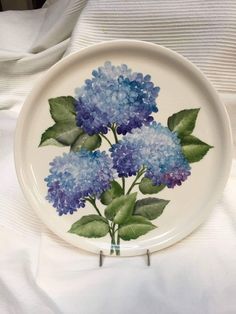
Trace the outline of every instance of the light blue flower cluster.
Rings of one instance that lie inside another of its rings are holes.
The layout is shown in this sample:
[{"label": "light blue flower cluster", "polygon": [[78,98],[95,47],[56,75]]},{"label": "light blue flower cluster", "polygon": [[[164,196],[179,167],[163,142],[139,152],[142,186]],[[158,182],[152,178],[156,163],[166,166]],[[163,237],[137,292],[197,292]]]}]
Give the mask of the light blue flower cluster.
[{"label": "light blue flower cluster", "polygon": [[171,132],[167,127],[163,127],[160,123],[153,122],[148,126],[143,126],[139,129],[133,130],[131,134],[124,136],[122,140],[111,148],[111,155],[113,159],[114,166],[120,177],[124,176],[127,177],[137,174],[138,171],[143,165],[146,169],[145,177],[151,178],[154,185],[164,184],[170,188],[172,188],[176,185],[180,185],[190,174],[190,167],[188,162],[182,152],[180,141],[175,133]]},{"label": "light blue flower cluster", "polygon": [[76,94],[76,101],[77,125],[82,128],[90,135],[97,133],[107,133],[109,127],[115,124],[117,127],[117,133],[124,135],[133,129],[149,123],[153,120],[152,113],[158,111],[156,101],[160,88],[154,86],[150,75],[143,76],[143,73],[134,73],[124,64],[120,66],[113,66],[110,62],[106,62],[103,67],[100,67],[92,72],[93,78],[85,80],[85,85],[75,90]]},{"label": "light blue flower cluster", "polygon": [[71,214],[79,208],[85,206],[85,198],[88,196],[99,197],[103,191],[107,190],[110,186],[110,182],[113,180],[114,174],[113,164],[111,158],[104,152],[97,151],[91,152],[83,149],[78,152],[64,153],[63,156],[56,157],[50,164],[50,175],[44,180],[47,182],[48,190],[47,200],[55,207],[60,215],[69,213]]}]

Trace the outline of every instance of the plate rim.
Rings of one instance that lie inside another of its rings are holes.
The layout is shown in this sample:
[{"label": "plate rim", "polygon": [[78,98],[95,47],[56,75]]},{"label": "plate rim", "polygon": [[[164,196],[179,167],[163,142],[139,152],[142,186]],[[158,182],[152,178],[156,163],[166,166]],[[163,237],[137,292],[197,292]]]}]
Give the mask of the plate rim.
[{"label": "plate rim", "polygon": [[207,90],[214,100],[214,104],[220,111],[223,116],[221,121],[224,121],[225,131],[228,138],[227,147],[227,153],[225,156],[226,164],[218,185],[218,194],[216,191],[204,209],[204,213],[196,220],[190,224],[181,232],[161,243],[153,245],[145,249],[140,247],[136,248],[122,248],[121,256],[134,256],[146,254],[146,249],[149,249],[150,252],[155,252],[173,245],[187,237],[197,229],[205,220],[213,209],[215,205],[220,198],[223,192],[229,177],[232,162],[233,152],[233,139],[229,116],[225,106],[221,100],[217,91],[203,72],[194,64],[185,57],[174,51],[166,47],[160,45],[145,41],[125,39],[116,39],[118,40],[103,41],[87,47],[85,47],[76,52],[72,53],[60,60],[48,69],[40,78],[27,96],[23,104],[19,115],[17,121],[14,138],[14,162],[18,181],[25,198],[43,224],[57,236],[73,246],[91,253],[99,254],[100,250],[96,245],[92,245],[88,250],[88,245],[83,241],[78,241],[78,246],[68,240],[68,238],[59,233],[56,228],[40,215],[36,205],[36,201],[33,193],[29,193],[29,185],[25,182],[24,175],[21,169],[22,160],[21,155],[21,141],[23,140],[21,135],[24,128],[24,121],[31,107],[31,100],[44,83],[60,66],[65,66],[67,62],[73,62],[73,60],[81,56],[85,52],[91,52],[95,51],[101,46],[104,48],[114,47],[114,45],[134,46],[143,48],[144,46],[165,54],[170,57],[175,58],[179,63],[181,62],[201,80],[205,85]]}]

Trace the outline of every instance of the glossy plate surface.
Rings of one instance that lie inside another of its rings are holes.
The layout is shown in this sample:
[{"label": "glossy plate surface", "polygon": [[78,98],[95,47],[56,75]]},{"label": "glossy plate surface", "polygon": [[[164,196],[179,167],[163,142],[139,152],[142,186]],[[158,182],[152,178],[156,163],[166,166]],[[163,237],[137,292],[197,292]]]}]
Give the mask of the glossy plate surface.
[{"label": "glossy plate surface", "polygon": [[[138,192],[137,199],[150,198],[158,198],[170,201],[161,215],[151,221],[153,229],[134,239],[128,241],[120,239],[120,255],[128,256],[144,254],[148,248],[152,252],[169,246],[184,238],[203,222],[220,196],[227,180],[231,163],[232,150],[231,135],[228,118],[225,109],[213,87],[200,71],[186,59],[171,50],[153,44],[135,41],[121,40],[94,45],[64,59],[51,68],[37,84],[25,102],[18,121],[15,139],[15,161],[18,178],[26,198],[41,220],[55,233],[66,241],[77,247],[96,253],[101,250],[106,254],[110,255],[111,239],[109,234],[96,238],[77,235],[68,231],[73,223],[77,221],[83,216],[96,213],[90,203],[86,202],[85,207],[79,209],[71,215],[58,215],[55,208],[45,198],[48,192],[46,183],[44,179],[49,175],[49,164],[54,158],[70,151],[68,146],[58,146],[48,145],[39,147],[42,133],[54,123],[50,115],[48,99],[70,95],[76,98],[75,89],[84,85],[85,80],[91,78],[92,71],[103,65],[107,60],[116,66],[126,64],[132,71],[150,75],[155,86],[159,86],[160,90],[157,100],[158,112],[152,114],[155,120],[165,126],[169,117],[178,112],[195,108],[200,108],[193,133],[195,137],[212,146],[203,158],[197,162],[191,163],[191,174],[181,186],[177,186],[173,189],[165,188],[157,194],[145,195],[140,192],[137,185],[133,191]],[[109,151],[109,144],[103,138],[99,151]],[[128,177],[126,184],[127,188],[132,184],[134,177]],[[102,213],[106,207],[98,201],[97,203]],[[113,136],[111,130],[106,137],[112,142]],[[121,184],[121,179],[116,180]]]}]

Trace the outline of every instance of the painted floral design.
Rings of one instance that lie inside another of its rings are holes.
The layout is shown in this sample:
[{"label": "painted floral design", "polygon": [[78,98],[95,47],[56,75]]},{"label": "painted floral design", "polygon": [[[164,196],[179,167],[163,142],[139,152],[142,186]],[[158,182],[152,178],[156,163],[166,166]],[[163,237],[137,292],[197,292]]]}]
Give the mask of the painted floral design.
[{"label": "painted floral design", "polygon": [[[162,125],[154,120],[152,114],[158,111],[156,100],[160,89],[151,80],[151,75],[133,72],[127,65],[112,65],[110,61],[105,64],[92,72],[92,77],[85,80],[84,86],[75,89],[75,97],[65,96],[49,99],[50,113],[55,123],[42,134],[40,146],[53,145],[70,147],[70,151],[60,156],[56,156],[49,166],[49,175],[44,179],[48,189],[46,198],[56,210],[59,215],[74,214],[79,208],[86,207],[87,201],[94,207],[94,214],[89,213],[73,223],[69,232],[77,236],[92,238],[97,238],[109,235],[111,240],[111,254],[120,255],[120,242],[137,239],[158,227],[152,220],[156,220],[163,212],[170,201],[155,197],[165,188],[174,188],[186,181],[191,174],[191,163],[200,161],[212,147],[196,137],[192,135],[200,109],[186,109],[174,114],[168,118],[167,126]],[[98,150],[103,141],[107,141],[110,147],[106,152]],[[128,177],[134,177],[129,185],[127,181]],[[137,193],[139,191],[144,197],[140,198]]]},{"label": "painted floral design", "polygon": [[97,151],[91,152],[85,149],[82,149],[78,152],[65,153],[61,156],[57,156],[50,164],[50,175],[44,180],[47,182],[48,192],[47,199],[57,210],[60,215],[69,213],[71,214],[79,208],[85,206],[86,197],[94,196],[95,197],[99,197],[105,191],[111,187],[111,181],[113,181],[115,172],[113,168],[113,164],[111,158],[104,152]]},{"label": "painted floral design", "polygon": [[154,85],[149,74],[145,76],[141,73],[134,73],[125,65],[117,66],[113,66],[110,62],[106,62],[104,66],[97,69],[92,72],[92,78],[85,81],[85,85],[76,89],[76,118],[78,126],[81,127],[90,135],[98,133],[107,133],[109,129],[115,124],[117,127],[117,133],[123,135],[135,128],[141,127],[144,124],[148,123],[153,120],[152,112],[158,112],[156,101],[160,88]]},{"label": "painted floral design", "polygon": [[142,168],[146,169],[144,176],[152,180],[153,185],[159,185],[163,184],[172,189],[176,185],[181,185],[182,182],[185,181],[190,174],[190,167],[187,160],[183,154],[179,139],[176,133],[171,132],[168,128],[161,125],[160,123],[153,122],[149,124],[151,125],[143,126],[139,129],[133,130],[131,134],[125,135],[122,140],[121,140],[110,149],[115,169],[117,170],[119,177],[126,177],[136,175]]}]

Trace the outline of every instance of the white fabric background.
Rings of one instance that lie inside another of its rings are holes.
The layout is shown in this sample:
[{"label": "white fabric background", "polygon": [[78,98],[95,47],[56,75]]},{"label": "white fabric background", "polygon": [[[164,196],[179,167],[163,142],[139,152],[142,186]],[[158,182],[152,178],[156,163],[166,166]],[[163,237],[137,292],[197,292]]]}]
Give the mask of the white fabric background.
[{"label": "white fabric background", "polygon": [[98,268],[98,258],[91,254],[75,249],[58,238],[43,226],[23,197],[16,178],[13,159],[13,137],[18,114],[25,98],[44,71],[64,56],[96,42],[118,38],[132,38],[150,41],[164,45],[181,53],[201,68],[219,91],[230,115],[234,139],[236,134],[236,2],[232,0],[160,0],[156,1],[108,0],[49,0],[42,9],[33,11],[9,12],[0,13],[0,166],[1,173],[0,199],[0,313],[33,314],[50,313],[86,314],[101,313],[190,314],[236,314],[236,204],[235,200],[236,184],[236,161],[234,160],[230,177],[222,197],[205,223],[191,235],[176,245],[151,255],[152,266],[147,268],[145,257],[125,258],[105,258],[103,268]]}]

